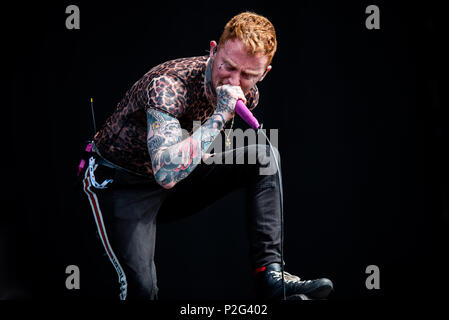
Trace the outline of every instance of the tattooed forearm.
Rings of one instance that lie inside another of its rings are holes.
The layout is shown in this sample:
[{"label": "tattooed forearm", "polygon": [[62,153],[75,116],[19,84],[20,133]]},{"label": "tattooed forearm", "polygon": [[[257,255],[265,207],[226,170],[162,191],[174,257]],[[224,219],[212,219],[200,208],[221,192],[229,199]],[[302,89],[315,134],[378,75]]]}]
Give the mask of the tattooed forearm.
[{"label": "tattooed forearm", "polygon": [[217,90],[217,106],[216,111],[222,113],[233,113],[233,109],[231,109],[230,105],[229,107],[231,98],[229,95],[229,93],[223,90],[219,90],[218,92]]},{"label": "tattooed forearm", "polygon": [[195,131],[193,135],[194,138],[201,141],[201,149],[204,154],[213,142],[222,129],[225,123],[225,121],[222,115],[218,113],[214,113],[201,127],[200,130]]},{"label": "tattooed forearm", "polygon": [[[216,88],[217,104],[214,114],[198,129],[190,137],[187,133],[188,138],[183,139],[183,132],[176,117],[152,108],[147,108],[147,121],[148,125],[147,144],[152,163],[153,171],[157,181],[165,188],[170,188],[190,174],[200,162],[203,156],[220,133],[225,123],[234,117],[234,108],[237,100],[241,99],[246,103],[246,99],[240,87],[227,84]],[[175,78],[167,77],[161,77],[153,80],[152,84],[148,89],[148,101],[155,105],[169,107],[181,115],[185,104],[187,88]],[[161,86],[165,90],[158,90]]]},{"label": "tattooed forearm", "polygon": [[225,122],[223,116],[219,114],[215,114],[204,123],[200,128],[196,130],[192,136],[182,140],[182,130],[178,121],[169,115],[153,109],[147,109],[148,128],[147,143],[156,180],[164,187],[169,188],[173,186],[178,182],[188,176],[200,162],[202,154],[207,151],[211,144],[219,133]]}]

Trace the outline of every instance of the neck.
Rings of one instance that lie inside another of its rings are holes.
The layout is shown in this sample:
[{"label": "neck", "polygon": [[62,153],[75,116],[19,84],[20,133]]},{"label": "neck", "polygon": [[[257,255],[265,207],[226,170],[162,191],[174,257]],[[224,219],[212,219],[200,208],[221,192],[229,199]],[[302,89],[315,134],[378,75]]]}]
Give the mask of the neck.
[{"label": "neck", "polygon": [[204,87],[205,94],[210,104],[214,107],[216,106],[216,96],[212,81],[212,70],[213,60],[209,57],[206,63]]}]

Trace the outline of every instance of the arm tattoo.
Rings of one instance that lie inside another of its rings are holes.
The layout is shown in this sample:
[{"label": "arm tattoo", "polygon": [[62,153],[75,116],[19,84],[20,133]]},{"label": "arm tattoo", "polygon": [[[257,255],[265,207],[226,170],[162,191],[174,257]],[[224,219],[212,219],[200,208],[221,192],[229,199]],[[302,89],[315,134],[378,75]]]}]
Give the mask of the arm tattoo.
[{"label": "arm tattoo", "polygon": [[230,97],[227,92],[223,91],[219,91],[217,94],[217,106],[216,111],[218,112],[222,112],[233,113],[233,109],[232,109],[229,107]]},{"label": "arm tattoo", "polygon": [[153,170],[156,180],[164,187],[169,188],[173,186],[178,182],[188,176],[196,167],[200,163],[203,153],[206,152],[223,127],[225,122],[223,116],[218,113],[214,113],[202,126],[186,139],[182,140],[182,130],[179,121],[175,118],[163,112],[149,108],[147,110],[147,144],[152,163]]}]

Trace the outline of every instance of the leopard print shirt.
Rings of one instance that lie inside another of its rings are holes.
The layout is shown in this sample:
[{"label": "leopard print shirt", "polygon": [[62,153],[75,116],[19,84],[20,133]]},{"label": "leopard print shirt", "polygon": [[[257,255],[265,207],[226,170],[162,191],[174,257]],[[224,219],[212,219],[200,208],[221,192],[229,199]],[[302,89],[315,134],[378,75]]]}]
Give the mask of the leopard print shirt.
[{"label": "leopard print shirt", "polygon": [[[102,127],[94,136],[94,142],[96,149],[101,156],[110,162],[123,168],[143,176],[153,177],[151,161],[147,146],[147,123],[146,112],[147,108],[152,108],[169,114],[178,120],[182,128],[192,133],[194,120],[203,123],[213,114],[215,108],[206,96],[204,88],[204,81],[208,56],[181,58],[165,62],[151,69],[126,92],[125,96],[118,104],[115,110]],[[259,96],[258,88],[255,86],[246,96],[249,109],[257,107]]]}]

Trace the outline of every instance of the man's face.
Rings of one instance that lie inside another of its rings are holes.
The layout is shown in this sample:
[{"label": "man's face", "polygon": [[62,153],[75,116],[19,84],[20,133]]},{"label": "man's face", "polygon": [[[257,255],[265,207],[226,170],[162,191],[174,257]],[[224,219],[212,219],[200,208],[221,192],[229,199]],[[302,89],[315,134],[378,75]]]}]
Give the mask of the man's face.
[{"label": "man's face", "polygon": [[213,50],[216,45],[215,41],[211,43],[211,57],[213,57],[212,74],[212,83],[215,90],[219,86],[227,84],[235,86],[240,86],[245,95],[246,95],[257,82],[262,80],[266,73],[271,67],[266,68],[268,57],[258,53],[254,55],[248,54],[245,46],[239,39],[232,39],[225,42],[223,46],[218,47],[217,53],[213,54]]}]

